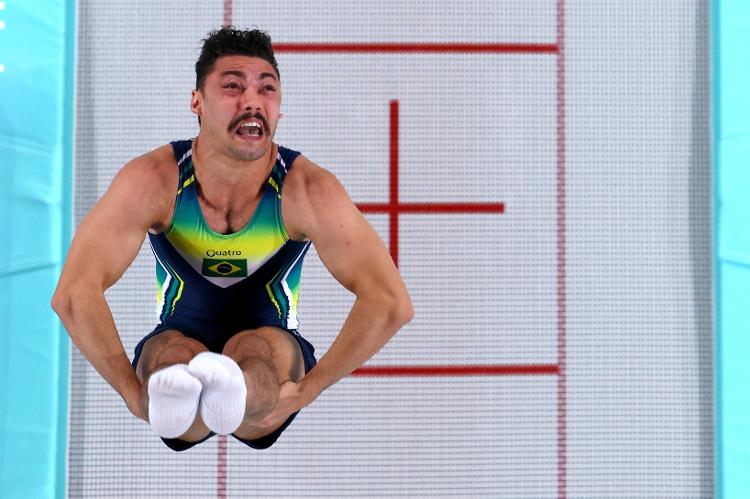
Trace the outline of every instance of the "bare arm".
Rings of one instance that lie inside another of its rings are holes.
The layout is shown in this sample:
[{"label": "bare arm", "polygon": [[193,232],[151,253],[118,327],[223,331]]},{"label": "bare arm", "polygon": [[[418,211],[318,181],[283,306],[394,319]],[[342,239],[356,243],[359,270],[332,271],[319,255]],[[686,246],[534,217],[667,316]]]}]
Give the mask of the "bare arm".
[{"label": "bare arm", "polygon": [[300,157],[306,164],[308,172],[305,184],[304,205],[296,207],[300,218],[295,219],[301,232],[313,242],[322,261],[334,277],[345,287],[356,295],[356,300],[339,334],[327,352],[300,383],[300,389],[309,403],[325,389],[362,365],[384,346],[401,327],[410,321],[413,315],[413,307],[404,283],[382,240],[353,203],[337,179],[330,173]]},{"label": "bare arm", "polygon": [[117,281],[135,258],[143,242],[148,229],[158,223],[166,208],[165,197],[160,195],[163,184],[156,171],[154,159],[145,156],[136,159],[125,165],[115,177],[107,191],[81,223],[72,242],[62,273],[52,300],[52,307],[61,319],[73,342],[92,365],[123,398],[136,416],[143,418],[138,402],[141,385],[126,355],[103,292]]}]

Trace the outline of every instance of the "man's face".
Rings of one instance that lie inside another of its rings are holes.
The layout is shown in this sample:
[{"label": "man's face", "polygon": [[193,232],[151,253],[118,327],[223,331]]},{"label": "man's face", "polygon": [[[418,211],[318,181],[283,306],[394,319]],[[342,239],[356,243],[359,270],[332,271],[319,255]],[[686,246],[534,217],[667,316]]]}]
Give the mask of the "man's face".
[{"label": "man's face", "polygon": [[262,158],[270,149],[280,115],[281,92],[280,83],[273,68],[270,63],[261,58],[244,56],[223,56],[216,60],[212,69],[205,79],[203,91],[193,90],[191,110],[201,118],[201,133],[211,140],[217,148],[222,149],[235,159],[247,161]]}]

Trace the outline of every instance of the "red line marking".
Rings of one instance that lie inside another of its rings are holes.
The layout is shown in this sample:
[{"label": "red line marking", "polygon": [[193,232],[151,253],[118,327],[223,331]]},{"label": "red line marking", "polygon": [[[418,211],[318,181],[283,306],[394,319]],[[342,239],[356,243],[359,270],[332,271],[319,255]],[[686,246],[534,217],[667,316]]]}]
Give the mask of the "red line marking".
[{"label": "red line marking", "polygon": [[274,52],[301,53],[531,53],[554,54],[558,53],[558,46],[553,44],[483,43],[277,43],[273,45]]},{"label": "red line marking", "polygon": [[[224,435],[218,435],[217,464],[217,499],[226,499],[227,495],[227,472],[226,468],[227,462],[227,437]],[[232,26],[232,14],[233,0],[224,0],[223,5],[223,26]]]},{"label": "red line marking", "polygon": [[389,250],[394,263],[398,267],[399,215],[405,213],[415,214],[444,213],[490,213],[503,214],[505,210],[505,203],[399,203],[399,104],[398,100],[391,100],[389,110],[390,114],[389,119],[390,132],[389,155],[389,203],[357,203],[356,205],[362,213],[387,213],[389,217]]},{"label": "red line marking", "polygon": [[[227,437],[224,435],[219,435],[217,445],[218,445],[217,452],[217,499],[226,499],[227,495]],[[223,26],[232,26],[232,10],[233,4],[232,0],[224,0],[223,5]]]},{"label": "red line marking", "polygon": [[369,377],[398,377],[421,376],[486,376],[509,375],[559,375],[559,367],[555,365],[465,365],[463,366],[364,366],[354,371],[350,376]]},{"label": "red line marking", "polygon": [[567,440],[566,379],[566,226],[566,189],[565,166],[566,153],[565,134],[565,74],[564,41],[565,28],[564,19],[564,0],[557,0],[557,45],[559,49],[557,61],[557,222],[557,291],[558,339],[558,362],[560,373],[558,380],[558,497],[562,499],[566,498],[567,472],[567,455],[566,444]]},{"label": "red line marking", "polygon": [[226,435],[218,435],[217,476],[217,497],[220,499],[226,499],[227,495],[227,439]]},{"label": "red line marking", "polygon": [[[398,206],[399,200],[399,105],[397,100],[390,101],[390,167],[389,198],[390,204],[394,209]],[[389,240],[390,252],[395,265],[398,266],[398,243],[399,239],[398,222],[398,211],[391,211],[389,218],[390,222]]]},{"label": "red line marking", "polygon": [[358,203],[357,206],[362,213],[417,213],[421,214],[440,213],[490,213],[503,214],[505,210],[505,203],[398,203],[394,205],[381,203]]},{"label": "red line marking", "polygon": [[232,26],[232,10],[233,4],[232,0],[224,0],[223,4],[224,12],[223,19],[224,17],[224,26]]}]

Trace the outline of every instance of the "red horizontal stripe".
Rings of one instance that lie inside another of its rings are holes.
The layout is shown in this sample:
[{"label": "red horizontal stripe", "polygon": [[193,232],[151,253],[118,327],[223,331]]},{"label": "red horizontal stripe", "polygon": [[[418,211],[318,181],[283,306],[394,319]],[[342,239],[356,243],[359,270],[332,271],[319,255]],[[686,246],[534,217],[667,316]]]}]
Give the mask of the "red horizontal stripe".
[{"label": "red horizontal stripe", "polygon": [[354,371],[351,375],[365,377],[432,376],[484,376],[507,375],[559,375],[559,366],[555,365],[465,365],[463,366],[364,366]]},{"label": "red horizontal stripe", "polygon": [[274,52],[319,53],[464,53],[538,53],[555,54],[559,51],[557,45],[553,44],[492,43],[278,43],[273,45]]},{"label": "red horizontal stripe", "polygon": [[361,212],[366,213],[470,213],[504,213],[505,209],[504,203],[399,203],[395,204],[377,203],[358,203],[357,206]]}]

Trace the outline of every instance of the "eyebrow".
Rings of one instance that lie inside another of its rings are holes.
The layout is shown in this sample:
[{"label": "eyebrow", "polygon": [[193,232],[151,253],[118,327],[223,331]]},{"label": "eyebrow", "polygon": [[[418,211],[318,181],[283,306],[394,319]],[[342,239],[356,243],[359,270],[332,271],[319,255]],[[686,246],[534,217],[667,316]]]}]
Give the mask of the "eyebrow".
[{"label": "eyebrow", "polygon": [[[237,70],[227,70],[220,73],[219,77],[230,76],[236,76],[241,78],[245,78],[246,76],[244,72]],[[264,72],[260,74],[260,79],[271,78],[278,81],[277,77],[272,73]]]}]

